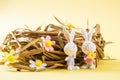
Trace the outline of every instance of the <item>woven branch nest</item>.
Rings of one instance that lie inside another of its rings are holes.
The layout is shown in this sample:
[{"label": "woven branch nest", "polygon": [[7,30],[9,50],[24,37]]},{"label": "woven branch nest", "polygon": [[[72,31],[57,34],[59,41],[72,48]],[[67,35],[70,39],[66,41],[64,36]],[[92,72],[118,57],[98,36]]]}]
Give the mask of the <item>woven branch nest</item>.
[{"label": "woven branch nest", "polygon": [[[3,42],[4,46],[2,50],[3,52],[7,52],[9,53],[11,49],[14,49],[17,55],[18,53],[19,55],[18,62],[9,64],[9,66],[12,66],[18,70],[23,69],[31,71],[36,71],[36,69],[32,68],[29,67],[29,60],[34,60],[39,59],[43,62],[47,64],[47,69],[52,68],[66,68],[67,66],[65,59],[68,56],[64,53],[63,49],[67,41],[62,31],[60,34],[60,30],[62,29],[61,26],[57,26],[53,24],[49,24],[42,32],[40,27],[33,31],[29,29],[17,29],[13,31],[12,30],[12,34],[8,34]],[[99,59],[103,59],[104,55],[104,50],[105,42],[100,32],[96,34],[94,33],[92,40],[95,44],[97,49],[96,48],[96,52],[97,56],[95,60],[96,60],[95,64],[97,68],[97,63]],[[75,65],[80,66],[84,64],[85,64],[84,59],[84,54],[81,49],[82,43],[84,42],[84,38],[82,37],[81,33],[77,32],[76,31],[74,41],[78,48],[77,55],[75,61]],[[40,46],[40,42],[41,43],[43,42],[40,37],[46,37],[47,35],[51,36],[51,40],[57,42],[55,43],[57,44],[53,45],[54,51],[46,51],[44,48],[44,46]],[[50,27],[53,30],[49,30]],[[59,33],[59,37],[58,35]],[[96,30],[96,27],[95,28]]]}]

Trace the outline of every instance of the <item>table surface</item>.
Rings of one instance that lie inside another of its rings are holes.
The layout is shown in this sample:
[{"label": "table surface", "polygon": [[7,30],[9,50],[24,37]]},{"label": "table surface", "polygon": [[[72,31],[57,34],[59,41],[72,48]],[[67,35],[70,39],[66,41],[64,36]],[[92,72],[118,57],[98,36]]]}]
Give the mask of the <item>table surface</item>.
[{"label": "table surface", "polygon": [[21,72],[16,71],[16,69],[11,69],[5,66],[0,65],[0,80],[120,80],[120,60],[100,60],[98,63],[98,67],[94,70],[86,69],[82,69],[78,70],[68,71],[65,69],[53,69],[47,70],[40,72],[31,72],[22,70]]}]

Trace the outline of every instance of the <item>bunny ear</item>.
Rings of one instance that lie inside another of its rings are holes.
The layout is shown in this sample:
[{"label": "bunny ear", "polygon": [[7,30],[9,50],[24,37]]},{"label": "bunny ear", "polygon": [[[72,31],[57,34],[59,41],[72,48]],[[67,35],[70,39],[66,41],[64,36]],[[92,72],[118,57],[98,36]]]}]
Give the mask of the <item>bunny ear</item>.
[{"label": "bunny ear", "polygon": [[86,31],[82,28],[81,29],[81,33],[86,41],[87,39],[88,41],[88,36]]},{"label": "bunny ear", "polygon": [[70,35],[68,31],[64,28],[63,29],[63,33],[68,42],[70,41]]},{"label": "bunny ear", "polygon": [[92,39],[93,32],[93,28],[92,27],[88,33],[88,40],[91,41]]},{"label": "bunny ear", "polygon": [[75,34],[75,29],[72,28],[72,30],[70,34],[70,41],[72,41],[73,42]]}]

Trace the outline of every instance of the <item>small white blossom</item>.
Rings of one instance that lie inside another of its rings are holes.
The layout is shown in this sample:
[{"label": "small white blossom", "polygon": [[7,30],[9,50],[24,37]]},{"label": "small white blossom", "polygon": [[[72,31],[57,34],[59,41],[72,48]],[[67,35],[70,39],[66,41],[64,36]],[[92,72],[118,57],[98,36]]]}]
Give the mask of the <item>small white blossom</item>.
[{"label": "small white blossom", "polygon": [[46,63],[42,63],[42,61],[40,60],[32,61],[34,60],[29,60],[30,65],[28,65],[32,68],[34,68],[38,70],[44,69],[47,65]]}]

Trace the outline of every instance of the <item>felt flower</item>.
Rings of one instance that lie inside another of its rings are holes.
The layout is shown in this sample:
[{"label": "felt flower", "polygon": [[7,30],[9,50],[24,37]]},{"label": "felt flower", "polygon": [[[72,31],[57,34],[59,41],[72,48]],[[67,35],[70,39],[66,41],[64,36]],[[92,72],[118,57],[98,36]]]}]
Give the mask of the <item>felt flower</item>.
[{"label": "felt flower", "polygon": [[96,58],[96,53],[92,52],[90,52],[87,57],[87,58],[92,59]]},{"label": "felt flower", "polygon": [[74,26],[70,23],[68,23],[65,25],[69,28],[67,29],[72,29],[73,27]]},{"label": "felt flower", "polygon": [[90,65],[94,63],[95,61],[95,59],[90,59],[88,58],[84,61],[88,64],[86,65]]},{"label": "felt flower", "polygon": [[5,52],[4,52],[2,61],[6,63],[5,64],[13,63],[17,62],[18,56],[19,58],[18,54],[14,55],[15,51],[13,49],[9,52],[11,53]]},{"label": "felt flower", "polygon": [[43,45],[45,48],[45,50],[49,51],[53,51],[55,49],[51,46],[54,45],[55,45],[55,41],[51,41],[51,37],[50,36],[46,36],[46,38],[42,37],[41,38],[43,41]]},{"label": "felt flower", "polygon": [[96,54],[97,53],[91,52],[89,54],[84,56],[84,58],[85,62],[89,65],[95,62]]},{"label": "felt flower", "polygon": [[31,60],[29,61],[30,65],[28,65],[32,68],[34,68],[38,70],[44,69],[47,65],[46,63],[42,63],[42,61],[41,60],[37,60],[35,61]]}]

